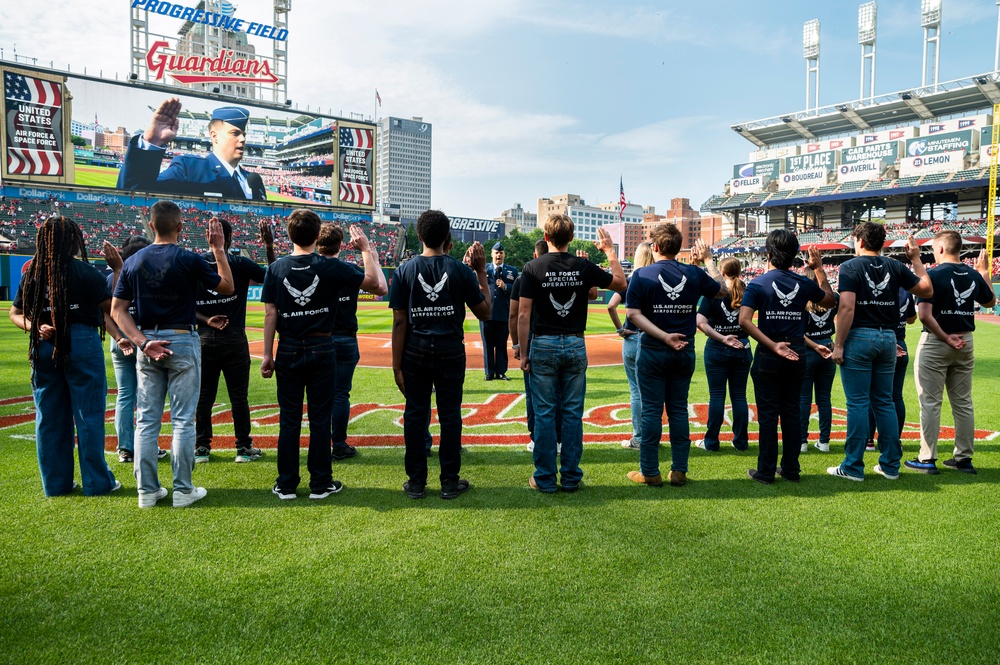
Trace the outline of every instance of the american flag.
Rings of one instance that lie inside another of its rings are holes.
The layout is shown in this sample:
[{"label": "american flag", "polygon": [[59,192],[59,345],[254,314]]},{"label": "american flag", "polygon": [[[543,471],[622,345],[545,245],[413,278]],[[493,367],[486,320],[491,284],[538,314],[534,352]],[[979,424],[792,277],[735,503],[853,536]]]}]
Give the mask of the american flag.
[{"label": "american flag", "polygon": [[623,181],[620,176],[620,199],[619,203],[620,211],[620,221],[623,221],[623,217],[624,211],[626,207],[626,200],[623,185]]},{"label": "american flag", "polygon": [[340,147],[345,148],[364,149],[371,150],[373,147],[373,130],[350,128],[342,127],[340,130]]},{"label": "american flag", "polygon": [[[42,175],[59,176],[63,174],[63,164],[61,124],[62,93],[60,84],[18,74],[7,72],[4,78],[6,119],[8,130],[8,146],[6,160],[8,173],[15,175]],[[50,107],[44,110],[38,107]]]},{"label": "american flag", "polygon": [[377,101],[379,108],[382,104],[382,101],[379,93],[377,89],[375,89],[375,92]]},{"label": "american flag", "polygon": [[56,83],[7,72],[5,76],[5,95],[7,99],[54,107],[60,107],[62,102],[61,86]]},{"label": "american flag", "polygon": [[340,194],[339,199],[341,202],[354,203],[364,205],[371,205],[373,201],[373,194],[371,185],[341,182],[340,185]]}]

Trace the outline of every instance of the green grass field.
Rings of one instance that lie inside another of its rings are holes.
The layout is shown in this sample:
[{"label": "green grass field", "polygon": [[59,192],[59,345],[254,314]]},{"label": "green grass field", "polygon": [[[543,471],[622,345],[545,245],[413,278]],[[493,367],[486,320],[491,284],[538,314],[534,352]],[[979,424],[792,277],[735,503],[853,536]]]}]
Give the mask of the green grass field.
[{"label": "green grass field", "polygon": [[[802,482],[762,486],[744,477],[755,461],[756,445],[747,453],[693,451],[686,488],[631,486],[624,475],[637,467],[637,454],[614,444],[589,444],[584,452],[585,489],[575,494],[539,495],[526,487],[533,463],[523,447],[473,446],[463,457],[463,472],[474,488],[456,501],[408,500],[400,490],[404,478],[401,448],[363,448],[358,457],[334,467],[346,490],[324,501],[279,502],[269,491],[275,476],[273,450],[261,461],[236,466],[225,449],[195,470],[195,482],[209,489],[208,497],[193,508],[138,510],[131,468],[107,458],[125,489],[111,496],[43,498],[29,420],[0,432],[0,661],[13,663],[198,662],[533,662],[921,663],[996,662],[1000,621],[999,511],[1000,451],[996,440],[977,442],[976,477],[943,470],[938,477],[906,472],[894,483],[870,473],[864,484],[830,478],[823,469],[840,461],[838,454],[805,453]],[[1000,327],[982,323],[977,334],[977,428],[1000,431]],[[31,416],[31,403],[8,401],[29,394],[26,336],[9,325],[0,327],[1,416]],[[620,366],[590,369],[587,408],[628,402],[627,384]],[[401,404],[388,370],[359,369],[353,401]],[[487,383],[470,370],[464,401],[481,404],[494,393],[522,390],[519,371],[510,384]],[[362,307],[362,331],[388,332],[389,318],[383,306]],[[251,403],[274,403],[275,384],[261,380],[256,360],[252,372]],[[690,401],[708,402],[700,352]],[[592,332],[610,331],[603,308],[592,309]],[[908,421],[918,419],[912,377],[907,379]],[[358,421],[367,428],[396,429],[392,418]],[[520,424],[499,424],[486,431],[524,432]],[[159,474],[168,487],[171,467],[164,459]],[[838,378],[833,405],[845,406]],[[907,441],[903,457],[912,457],[917,444]],[[436,457],[431,460],[431,484],[436,490]],[[911,350],[919,332],[910,328]],[[952,424],[946,405],[942,424]]]}]

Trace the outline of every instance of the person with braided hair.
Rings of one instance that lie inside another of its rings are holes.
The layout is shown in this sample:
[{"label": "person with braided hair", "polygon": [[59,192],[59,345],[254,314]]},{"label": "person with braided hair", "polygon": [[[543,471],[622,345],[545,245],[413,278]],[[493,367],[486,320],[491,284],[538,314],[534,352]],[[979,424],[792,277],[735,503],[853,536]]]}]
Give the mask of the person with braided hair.
[{"label": "person with braided hair", "polygon": [[[84,239],[79,227],[70,218],[49,217],[37,231],[35,255],[21,282],[10,311],[10,321],[29,334],[29,357],[31,362],[33,395],[36,408],[36,447],[44,494],[50,497],[68,494],[75,488],[73,450],[75,426],[83,493],[88,496],[105,495],[121,487],[107,465],[104,454],[104,424],[107,387],[102,345],[104,312],[110,311],[111,294],[100,271],[88,263]],[[104,250],[109,266],[120,271],[122,263],[116,250],[105,241]]]}]

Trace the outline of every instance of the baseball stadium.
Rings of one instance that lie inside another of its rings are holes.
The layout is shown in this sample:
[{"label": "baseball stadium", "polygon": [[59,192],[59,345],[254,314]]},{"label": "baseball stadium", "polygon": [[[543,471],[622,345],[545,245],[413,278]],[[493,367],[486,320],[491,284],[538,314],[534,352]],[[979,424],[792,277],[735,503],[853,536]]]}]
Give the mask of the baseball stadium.
[{"label": "baseball stadium", "polygon": [[[479,321],[466,313],[461,467],[472,488],[456,501],[412,500],[404,493],[403,404],[392,370],[393,312],[383,298],[361,293],[357,310],[360,359],[351,390],[348,442],[359,454],[332,464],[344,491],[323,501],[279,501],[273,493],[280,416],[274,378],[262,377],[265,309],[259,284],[249,287],[246,326],[251,358],[249,399],[253,442],[264,454],[250,464],[235,464],[233,409],[223,381],[212,409],[212,458],[194,467],[194,478],[209,494],[189,510],[136,509],[137,480],[116,455],[116,374],[106,352],[106,461],[122,487],[106,496],[44,497],[39,477],[29,336],[11,324],[0,327],[0,663],[341,661],[350,663],[667,662],[962,663],[995,662],[1000,620],[1000,553],[993,534],[1000,530],[1000,411],[1000,317],[987,310],[976,315],[974,380],[976,475],[946,470],[935,476],[904,471],[895,483],[871,473],[863,483],[845,483],[824,471],[840,459],[847,430],[845,395],[839,379],[833,383],[830,450],[801,453],[801,481],[763,485],[746,479],[758,453],[755,396],[749,385],[749,450],[732,447],[732,406],[727,403],[720,451],[692,448],[686,486],[646,487],[625,479],[638,463],[621,341],[604,293],[588,307],[582,492],[546,494],[532,491],[524,380],[510,349],[509,380],[486,381]],[[148,234],[150,209],[162,197],[176,201],[183,214],[182,248],[206,252],[209,219],[225,219],[232,227],[232,251],[263,266],[267,259],[260,224],[270,228],[278,256],[292,252],[285,219],[295,208],[313,209],[323,221],[359,227],[371,241],[390,286],[399,263],[417,251],[399,224],[374,221],[374,121],[296,110],[290,104],[240,100],[249,110],[242,167],[261,178],[266,197],[243,201],[208,191],[195,195],[119,186],[128,151],[167,97],[181,97],[176,133],[164,148],[158,173],[179,157],[207,159],[213,113],[236,102],[208,89],[132,80],[128,84],[0,59],[9,113],[12,87],[24,82],[59,98],[18,100],[59,113],[50,144],[17,145],[13,120],[4,128],[0,230],[0,306],[8,313],[44,220],[56,214],[74,220],[83,233],[90,262],[104,268],[103,241],[119,247],[131,236]],[[701,206],[727,220],[714,256],[740,258],[747,283],[767,270],[766,235],[775,228],[795,231],[802,249],[817,248],[834,285],[840,265],[854,255],[853,228],[866,220],[886,225],[886,254],[900,258],[910,235],[928,253],[935,232],[958,230],[969,266],[984,247],[993,256],[1000,70],[905,91],[731,124],[750,150],[718,166],[721,189]],[[710,392],[703,364],[706,336],[699,334],[687,408],[692,441],[704,439]],[[901,434],[904,460],[917,454],[921,433],[912,370],[902,389],[909,409]],[[436,483],[441,426],[434,410],[429,424],[431,485]],[[941,414],[940,446],[944,455],[956,435],[947,400]],[[170,409],[164,412],[159,447],[171,449]],[[910,349],[917,348],[919,322],[904,332]],[[360,265],[362,253],[347,247],[339,258]],[[160,478],[170,478],[171,455],[159,461]],[[660,460],[671,453],[665,417]],[[302,444],[308,440],[308,403],[303,404]],[[813,404],[809,429],[815,441],[818,413]]]}]

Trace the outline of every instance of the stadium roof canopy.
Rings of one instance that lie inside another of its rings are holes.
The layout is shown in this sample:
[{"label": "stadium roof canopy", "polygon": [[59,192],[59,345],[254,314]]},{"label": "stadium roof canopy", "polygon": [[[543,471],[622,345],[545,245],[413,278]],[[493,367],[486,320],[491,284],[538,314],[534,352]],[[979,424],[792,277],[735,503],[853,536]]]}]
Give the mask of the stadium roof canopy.
[{"label": "stadium roof canopy", "polygon": [[1000,102],[1000,88],[997,73],[988,73],[926,87],[900,91],[865,100],[842,103],[821,108],[736,124],[731,128],[758,147],[770,147],[817,139],[821,137],[843,135],[886,128],[893,128],[991,109],[995,102]]}]

